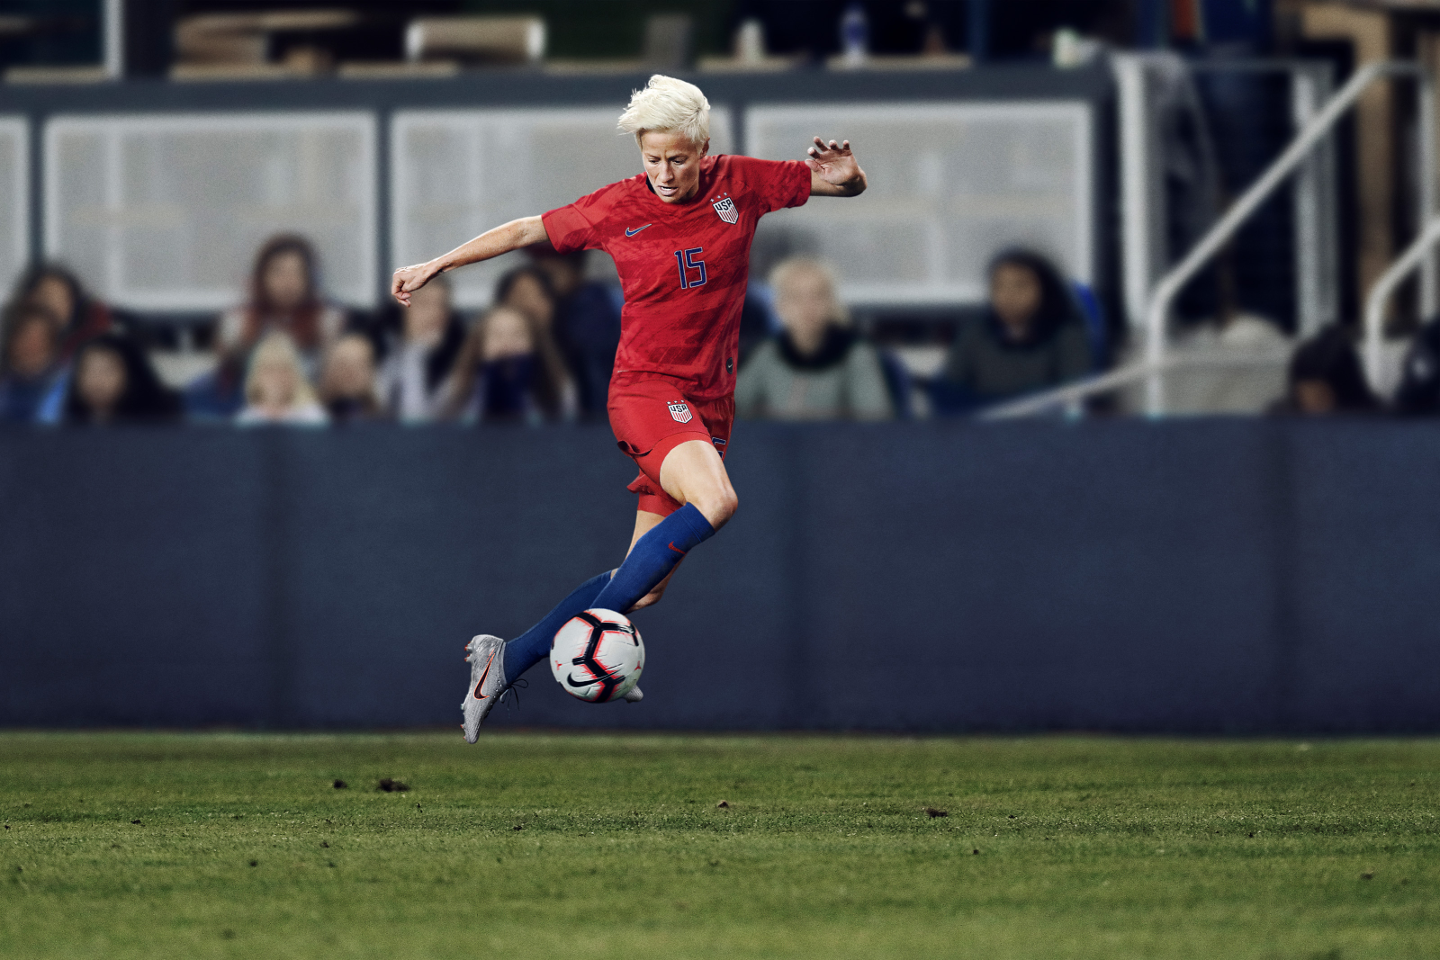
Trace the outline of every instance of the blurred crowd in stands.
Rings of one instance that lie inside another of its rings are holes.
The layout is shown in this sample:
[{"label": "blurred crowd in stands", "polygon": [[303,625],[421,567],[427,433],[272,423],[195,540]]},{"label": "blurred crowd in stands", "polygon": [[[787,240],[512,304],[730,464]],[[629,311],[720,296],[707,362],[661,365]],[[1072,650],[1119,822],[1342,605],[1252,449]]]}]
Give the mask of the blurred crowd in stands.
[{"label": "blurred crowd in stands", "polygon": [[[318,287],[316,254],[304,237],[286,235],[265,242],[255,259],[245,303],[225,312],[215,324],[208,370],[170,386],[156,372],[141,323],[95,299],[80,280],[60,265],[38,264],[21,277],[6,304],[0,336],[0,422],[90,425],[181,422],[322,426],[382,421],[535,424],[605,418],[607,388],[621,326],[618,288],[587,277],[584,254],[562,255],[542,246],[499,280],[490,306],[469,318],[456,309],[444,275],[417,293],[409,309],[390,306],[373,315],[351,313],[327,301]],[[964,414],[1103,371],[1112,360],[1105,319],[1091,293],[1033,250],[1014,249],[998,253],[989,266],[989,303],[960,324],[933,376],[919,377],[892,352],[875,346],[853,325],[829,265],[804,256],[782,260],[746,299],[736,403],[741,418],[792,420],[881,420]],[[1351,339],[1341,328],[1328,329],[1293,347],[1286,383],[1248,401],[1251,410],[1303,415],[1440,412],[1440,323],[1423,328],[1410,346],[1393,403],[1381,402],[1367,381]],[[1184,340],[1211,346],[1290,342],[1266,320],[1241,315],[1190,331]]]}]

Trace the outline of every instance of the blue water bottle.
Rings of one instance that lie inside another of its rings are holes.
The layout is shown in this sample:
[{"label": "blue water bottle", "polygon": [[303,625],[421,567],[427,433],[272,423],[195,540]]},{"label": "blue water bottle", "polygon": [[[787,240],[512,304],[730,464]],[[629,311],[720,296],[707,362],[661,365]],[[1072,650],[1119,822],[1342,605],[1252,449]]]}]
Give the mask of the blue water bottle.
[{"label": "blue water bottle", "polygon": [[869,35],[868,18],[861,3],[853,2],[847,8],[840,21],[840,38],[844,64],[848,67],[863,65],[868,55]]}]

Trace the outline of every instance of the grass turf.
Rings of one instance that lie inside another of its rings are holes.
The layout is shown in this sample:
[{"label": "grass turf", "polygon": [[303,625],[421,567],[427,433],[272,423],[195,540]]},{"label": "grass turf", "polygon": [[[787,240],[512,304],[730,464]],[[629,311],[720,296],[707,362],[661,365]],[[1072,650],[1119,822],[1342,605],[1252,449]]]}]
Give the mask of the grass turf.
[{"label": "grass turf", "polygon": [[[1276,742],[1089,738],[941,739],[496,734],[467,749],[457,734],[314,736],[0,733],[0,952],[4,957],[667,957],[1055,957],[1396,958],[1440,955],[1440,741]],[[410,785],[407,792],[376,789],[386,776]]]}]

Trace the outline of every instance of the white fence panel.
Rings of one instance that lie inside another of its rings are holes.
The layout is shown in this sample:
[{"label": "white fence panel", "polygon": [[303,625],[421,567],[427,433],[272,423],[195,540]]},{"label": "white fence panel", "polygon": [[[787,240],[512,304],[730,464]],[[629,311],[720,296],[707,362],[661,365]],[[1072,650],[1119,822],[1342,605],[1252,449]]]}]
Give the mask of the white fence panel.
[{"label": "white fence panel", "polygon": [[45,255],[67,262],[102,297],[122,307],[153,310],[214,310],[241,301],[257,247],[273,234],[290,231],[307,237],[318,251],[325,294],[351,305],[372,305],[379,282],[376,271],[376,120],[370,112],[302,112],[57,116],[45,126]]},{"label": "white fence panel", "polygon": [[0,117],[0,291],[8,291],[28,263],[30,222],[29,138],[27,121],[23,118]]},{"label": "white fence panel", "polygon": [[[642,172],[634,139],[616,132],[617,110],[605,108],[568,109],[401,111],[393,115],[391,131],[392,193],[392,250],[397,266],[426,261],[497,225],[563,206],[606,185]],[[457,304],[474,308],[489,303],[494,283],[503,272],[523,262],[517,253],[451,273]],[[729,152],[733,143],[730,113],[725,107],[714,107],[711,116],[711,153]]]},{"label": "white fence panel", "polygon": [[1003,247],[1022,244],[1046,254],[1075,279],[1093,282],[1094,185],[1092,171],[1093,118],[1088,104],[1063,102],[935,103],[825,103],[754,107],[746,111],[746,144],[748,153],[766,159],[800,159],[813,136],[850,140],[871,182],[868,192],[856,200],[813,199],[802,208],[774,213],[762,221],[756,248],[820,255],[835,263],[843,298],[852,303],[954,304],[985,299],[985,265]]}]

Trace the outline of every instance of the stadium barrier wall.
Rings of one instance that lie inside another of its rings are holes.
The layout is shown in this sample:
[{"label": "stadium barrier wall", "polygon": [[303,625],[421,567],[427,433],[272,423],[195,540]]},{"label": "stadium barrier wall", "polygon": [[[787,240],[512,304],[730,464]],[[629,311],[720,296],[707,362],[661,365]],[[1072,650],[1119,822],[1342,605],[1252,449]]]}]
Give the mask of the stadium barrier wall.
[{"label": "stadium barrier wall", "polygon": [[[663,604],[636,617],[649,649],[644,704],[590,705],[568,698],[538,666],[517,710],[497,710],[497,725],[648,729],[837,729],[907,731],[1379,732],[1440,730],[1440,618],[1432,598],[1440,575],[1440,430],[1430,423],[1222,421],[801,426],[741,423],[731,465],[742,506],[731,526],[688,558]],[[459,724],[463,643],[478,630],[514,636],[579,581],[619,561],[632,525],[631,468],[603,426],[543,429],[200,430],[13,432],[0,436],[0,724],[31,726],[130,725],[329,728]]]}]

